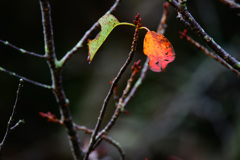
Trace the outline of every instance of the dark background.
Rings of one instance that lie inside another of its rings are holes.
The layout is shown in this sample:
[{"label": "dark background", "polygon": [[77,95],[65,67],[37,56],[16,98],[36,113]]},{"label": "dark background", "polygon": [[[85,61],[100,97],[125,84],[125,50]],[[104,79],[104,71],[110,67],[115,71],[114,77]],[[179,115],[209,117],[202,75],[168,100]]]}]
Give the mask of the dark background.
[{"label": "dark background", "polygon": [[[240,104],[239,92],[240,88],[240,82],[238,77],[219,63],[210,58],[187,42],[179,38],[178,32],[185,28],[176,21],[176,12],[170,5],[170,12],[167,22],[168,27],[165,35],[173,45],[176,53],[176,60],[166,68],[166,72],[158,73],[148,71],[146,79],[126,108],[130,112],[129,116],[122,114],[117,123],[110,132],[110,136],[117,140],[125,150],[127,159],[132,160],[142,160],[148,157],[152,160],[166,160],[173,155],[185,160],[240,160],[240,120],[239,116]],[[73,56],[63,71],[64,88],[70,101],[70,105],[74,120],[80,125],[94,128],[101,106],[110,86],[109,82],[114,78],[127,57],[130,49],[134,28],[130,26],[120,26],[113,31],[94,58],[90,66],[87,61],[87,45]],[[67,160],[72,159],[65,129],[39,116],[39,112],[46,112],[50,111],[59,117],[58,107],[52,92],[25,82],[22,92],[21,99],[17,107],[15,120],[24,119],[25,123],[10,133],[3,151],[3,160]],[[52,14],[56,54],[59,59],[78,42],[83,35],[110,7],[115,0],[90,0],[84,1],[70,0],[66,1],[60,0],[50,0],[52,7]],[[44,49],[40,7],[38,0],[25,1],[9,0],[0,2],[0,39],[5,40],[27,50],[42,54]],[[240,48],[240,16],[234,11],[217,0],[195,0],[188,2],[188,9],[209,35],[213,37],[218,44],[239,60]],[[50,84],[50,74],[46,62],[37,58],[22,54],[0,43],[0,66],[24,76],[43,83]],[[143,25],[152,30],[156,30],[163,11],[163,0],[122,0],[121,4],[113,14],[122,22],[132,22],[136,14],[140,13]],[[4,135],[8,119],[11,113],[15,97],[19,80],[0,71],[0,141]],[[119,155],[115,148],[103,141],[100,147],[100,155],[106,159],[118,159]],[[142,44],[145,31],[141,31],[137,50],[134,61],[141,59],[144,63],[145,57],[142,51]],[[131,72],[130,67],[119,83],[119,89],[123,89]],[[110,117],[115,107],[113,101],[109,104],[105,123]],[[89,136],[78,132],[83,144]],[[202,40],[190,32],[193,38],[206,46]],[[92,34],[90,38],[94,38],[99,29]]]}]

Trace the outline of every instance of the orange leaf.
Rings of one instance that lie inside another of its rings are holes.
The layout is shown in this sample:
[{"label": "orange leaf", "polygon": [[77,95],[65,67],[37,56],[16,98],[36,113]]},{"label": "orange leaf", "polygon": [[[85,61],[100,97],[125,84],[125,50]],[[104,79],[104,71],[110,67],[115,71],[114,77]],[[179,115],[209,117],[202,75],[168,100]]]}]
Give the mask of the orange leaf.
[{"label": "orange leaf", "polygon": [[165,69],[167,65],[175,59],[175,53],[173,47],[168,39],[162,35],[157,33],[153,31],[148,31],[146,35],[145,34],[143,49],[144,54],[148,56],[149,58],[149,66],[152,71],[156,72],[160,72]]}]

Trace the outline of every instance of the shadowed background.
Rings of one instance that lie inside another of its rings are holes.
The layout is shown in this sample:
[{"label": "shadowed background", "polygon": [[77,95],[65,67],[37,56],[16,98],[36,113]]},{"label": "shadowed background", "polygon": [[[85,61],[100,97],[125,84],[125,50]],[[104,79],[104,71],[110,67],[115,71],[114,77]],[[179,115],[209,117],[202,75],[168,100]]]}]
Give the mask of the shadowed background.
[{"label": "shadowed background", "polygon": [[[131,113],[128,115],[122,114],[111,131],[109,135],[119,142],[126,152],[127,159],[134,160],[149,158],[153,160],[166,160],[173,155],[185,160],[224,160],[229,159],[236,160],[240,158],[239,134],[240,124],[239,113],[240,101],[239,96],[240,84],[239,78],[220,64],[207,56],[185,40],[180,40],[178,32],[184,30],[183,26],[176,21],[176,11],[170,6],[167,28],[165,35],[171,42],[176,52],[176,60],[169,64],[164,73],[157,73],[148,70],[146,79],[126,108]],[[130,50],[134,28],[130,26],[120,26],[113,31],[96,55],[90,65],[87,61],[87,46],[77,52],[67,64],[63,72],[63,81],[66,94],[70,101],[70,106],[75,122],[90,128],[94,128],[102,103],[110,87],[110,82],[116,75],[126,59]],[[10,160],[48,160],[52,159],[63,160],[72,159],[65,129],[39,116],[39,112],[51,112],[59,118],[59,112],[52,92],[25,82],[22,92],[21,99],[17,107],[15,120],[24,119],[25,123],[10,133],[3,151],[3,159]],[[115,2],[112,0],[95,0],[81,1],[73,0],[65,1],[61,0],[57,1],[50,0],[52,8],[52,15],[56,53],[59,59],[78,42],[83,35],[111,6]],[[40,7],[38,1],[24,1],[11,0],[1,2],[0,9],[0,39],[5,40],[27,50],[42,54],[44,49]],[[229,53],[239,60],[240,40],[240,18],[235,11],[215,0],[188,1],[188,9],[208,34]],[[0,66],[37,81],[50,84],[50,75],[46,62],[30,56],[22,54],[0,43]],[[143,25],[152,30],[156,30],[158,26],[163,10],[163,0],[123,0],[113,14],[122,22],[131,22],[139,12]],[[0,71],[0,141],[4,135],[8,119],[11,113],[15,97],[19,80]],[[119,155],[115,148],[103,141],[99,148],[99,153],[103,159],[118,159]],[[145,60],[145,56],[142,51],[143,39],[146,31],[141,30],[137,51],[134,58],[134,62],[141,58],[143,64]],[[119,83],[119,95],[125,86],[131,71],[130,66]],[[114,101],[110,101],[105,119],[106,124],[115,108]],[[79,132],[82,144],[89,136]],[[195,40],[206,46],[203,41],[193,34],[189,32]],[[93,39],[98,32],[99,28],[89,37]]]}]

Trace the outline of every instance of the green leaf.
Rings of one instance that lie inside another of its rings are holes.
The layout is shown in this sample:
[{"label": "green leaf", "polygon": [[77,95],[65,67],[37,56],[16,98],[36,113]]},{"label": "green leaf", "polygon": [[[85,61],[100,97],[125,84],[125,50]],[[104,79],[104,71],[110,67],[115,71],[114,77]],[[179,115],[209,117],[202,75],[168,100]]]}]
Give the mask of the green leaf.
[{"label": "green leaf", "polygon": [[89,49],[88,55],[88,59],[89,63],[91,62],[94,56],[103,43],[106,39],[110,33],[116,26],[120,24],[118,20],[113,15],[109,14],[107,14],[100,18],[98,21],[101,26],[101,30],[95,38],[95,39],[92,40],[88,40],[88,51]]}]

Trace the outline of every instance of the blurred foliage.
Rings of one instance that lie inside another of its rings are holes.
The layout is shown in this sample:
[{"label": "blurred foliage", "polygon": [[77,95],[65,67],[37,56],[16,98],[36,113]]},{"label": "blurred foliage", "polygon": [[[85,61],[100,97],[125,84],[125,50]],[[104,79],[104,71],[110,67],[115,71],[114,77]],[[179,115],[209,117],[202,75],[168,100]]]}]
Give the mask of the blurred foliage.
[{"label": "blurred foliage", "polygon": [[[136,160],[148,157],[152,160],[166,159],[170,156],[174,155],[185,160],[224,160],[229,159],[236,160],[240,159],[240,120],[239,116],[240,106],[239,92],[240,88],[239,78],[220,64],[211,59],[184,40],[180,40],[178,32],[184,28],[176,19],[176,11],[170,6],[170,13],[167,22],[168,27],[165,36],[171,41],[176,53],[176,60],[166,68],[166,72],[160,73],[148,72],[145,81],[129,104],[126,109],[130,111],[129,115],[122,115],[115,126],[110,132],[110,136],[117,140],[125,149],[128,159]],[[95,57],[94,61],[89,65],[87,61],[87,46],[79,51],[69,62],[64,69],[63,77],[64,87],[69,100],[74,119],[78,124],[93,128],[96,122],[101,106],[110,86],[110,83],[129,54],[134,28],[126,26],[120,26],[113,31]],[[65,130],[60,126],[48,122],[39,116],[39,112],[45,112],[49,111],[59,116],[57,105],[52,92],[25,82],[20,102],[17,108],[17,118],[25,119],[25,123],[9,134],[4,150],[3,159],[10,160],[48,160],[53,159],[64,160],[71,159],[71,154]],[[50,0],[52,7],[52,14],[57,57],[60,58],[77,43],[86,30],[108,10],[114,1],[95,0],[81,1],[72,0],[68,1],[56,1]],[[10,0],[1,2],[0,9],[0,39],[5,40],[27,50],[40,53],[44,51],[40,8],[38,1],[26,1]],[[228,52],[239,60],[240,40],[240,17],[233,11],[219,1],[207,0],[188,1],[188,9],[205,30]],[[47,64],[41,60],[26,55],[22,55],[8,47],[0,45],[0,66],[43,83],[50,83],[50,75]],[[152,30],[156,30],[163,10],[163,0],[122,0],[121,4],[113,14],[121,21],[132,22],[136,14],[140,13],[143,24]],[[0,71],[0,139],[2,138],[14,103],[18,80]],[[118,154],[115,148],[104,142],[101,146],[103,155],[118,159]],[[145,60],[145,56],[142,51],[143,35],[141,30],[135,61],[139,59]],[[127,80],[131,73],[130,67],[119,83],[119,89],[124,88]],[[105,123],[110,117],[115,107],[113,101],[109,105]],[[89,136],[79,132],[83,144]],[[192,33],[192,37],[204,45],[203,41]],[[94,34],[89,38],[95,38]]]}]

